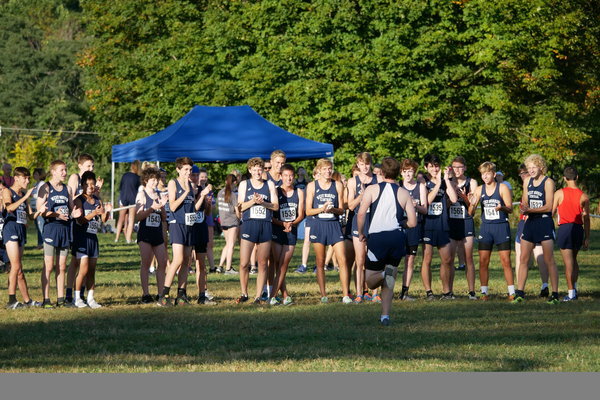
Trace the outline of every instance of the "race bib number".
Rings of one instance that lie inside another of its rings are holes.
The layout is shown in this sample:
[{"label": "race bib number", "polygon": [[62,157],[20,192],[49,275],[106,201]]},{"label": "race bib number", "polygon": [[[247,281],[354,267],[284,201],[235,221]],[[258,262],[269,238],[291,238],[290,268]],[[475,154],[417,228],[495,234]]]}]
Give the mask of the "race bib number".
[{"label": "race bib number", "polygon": [[500,215],[498,210],[495,209],[495,207],[484,207],[484,214],[486,219],[489,220],[498,220],[500,219]]},{"label": "race bib number", "polygon": [[266,219],[266,207],[265,207],[261,205],[255,205],[250,208],[250,218],[253,219]]},{"label": "race bib number", "polygon": [[285,208],[281,208],[280,211],[280,216],[282,221],[286,222],[290,222],[295,220],[296,218],[296,208],[287,207]]},{"label": "race bib number", "polygon": [[449,211],[449,217],[455,219],[465,219],[466,217],[466,210],[464,206],[459,204],[454,204],[450,206]]},{"label": "race bib number", "polygon": [[27,220],[27,213],[23,210],[16,210],[17,222],[17,223],[22,224],[26,224]]},{"label": "race bib number", "polygon": [[428,208],[428,215],[437,216],[438,216],[442,215],[443,209],[443,204],[440,202],[434,202],[430,204]]},{"label": "race bib number", "polygon": [[86,232],[90,234],[97,234],[99,229],[100,224],[99,221],[95,220],[92,220],[88,222],[88,227]]},{"label": "race bib number", "polygon": [[529,200],[529,207],[532,209],[540,208],[544,205],[542,200]]},{"label": "race bib number", "polygon": [[204,211],[198,211],[196,215],[196,223],[198,223],[199,224],[204,222],[205,216]]},{"label": "race bib number", "polygon": [[161,224],[161,215],[153,212],[146,219],[146,226],[149,227],[155,228],[160,226]]},{"label": "race bib number", "polygon": [[195,224],[197,216],[196,213],[185,213],[185,225],[189,226],[193,226]]},{"label": "race bib number", "polygon": [[67,205],[56,205],[54,208],[54,212],[66,216],[70,215],[69,214],[69,209]]},{"label": "race bib number", "polygon": [[[331,219],[335,218],[335,215],[332,213],[321,213],[319,214],[318,215],[319,219]],[[324,204],[321,204],[319,207],[319,208],[324,206]]]}]

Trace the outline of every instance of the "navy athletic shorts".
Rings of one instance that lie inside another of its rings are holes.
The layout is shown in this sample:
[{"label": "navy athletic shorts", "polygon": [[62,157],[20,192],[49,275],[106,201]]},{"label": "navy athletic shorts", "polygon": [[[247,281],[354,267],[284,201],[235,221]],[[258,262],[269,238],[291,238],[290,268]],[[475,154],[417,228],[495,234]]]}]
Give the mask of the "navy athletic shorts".
[{"label": "navy athletic shorts", "polygon": [[437,247],[443,247],[450,242],[449,234],[447,231],[439,230],[425,230],[423,237],[423,243],[427,245],[428,244]]},{"label": "navy athletic shorts", "polygon": [[366,269],[377,271],[381,271],[388,265],[398,266],[406,253],[406,249],[404,245],[406,239],[403,230],[396,230],[394,231],[388,231],[369,234],[367,241],[367,253],[365,265]]},{"label": "navy athletic shorts", "polygon": [[475,232],[474,225],[474,221],[472,218],[466,219],[454,219],[450,218],[449,221],[449,237],[454,240],[462,240],[467,237],[474,236]]},{"label": "navy athletic shorts", "polygon": [[339,221],[331,221],[315,220],[311,222],[310,235],[310,243],[319,243],[325,245],[333,245],[339,242],[344,240],[344,236]]},{"label": "navy athletic shorts", "polygon": [[583,244],[584,232],[583,225],[572,223],[558,225],[557,237],[556,241],[559,248],[564,249],[580,250]]},{"label": "navy athletic shorts", "polygon": [[288,245],[292,246],[296,245],[297,241],[298,233],[297,227],[292,228],[291,232],[284,232],[282,227],[277,225],[273,225],[272,230],[272,240],[277,243],[281,245]]},{"label": "navy athletic shorts", "polygon": [[241,238],[250,242],[255,243],[261,243],[268,242],[272,240],[272,225],[271,221],[259,220],[248,220],[243,222],[241,226]]},{"label": "navy athletic shorts", "polygon": [[193,226],[189,226],[184,224],[173,223],[169,223],[169,240],[170,244],[179,244],[190,247],[195,245],[195,234]]},{"label": "navy athletic shorts", "polygon": [[521,239],[533,243],[540,243],[547,240],[555,240],[554,221],[550,216],[544,217],[528,218],[525,222]]},{"label": "navy athletic shorts", "polygon": [[477,237],[479,243],[485,243],[493,245],[498,245],[506,242],[511,240],[511,235],[510,226],[508,222],[504,223],[496,224],[483,223],[481,224],[479,233]]}]

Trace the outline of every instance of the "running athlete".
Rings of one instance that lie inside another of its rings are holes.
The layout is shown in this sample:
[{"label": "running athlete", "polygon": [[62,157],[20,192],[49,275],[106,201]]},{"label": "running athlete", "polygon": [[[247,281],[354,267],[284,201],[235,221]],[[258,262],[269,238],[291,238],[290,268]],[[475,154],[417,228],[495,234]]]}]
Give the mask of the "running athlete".
[{"label": "running athlete", "polygon": [[[274,289],[271,294],[270,305],[276,305],[280,304],[289,305],[293,302],[288,292],[285,279],[289,264],[293,255],[297,239],[298,229],[298,224],[304,219],[304,191],[301,189],[295,189],[293,183],[295,173],[294,166],[285,163],[281,169],[281,175],[282,185],[277,189],[279,209],[274,212],[273,221],[273,236],[272,247],[275,260],[275,269],[276,273]],[[281,299],[276,296],[281,291]]]},{"label": "running athlete", "polygon": [[427,213],[428,208],[427,195],[427,190],[425,185],[415,179],[418,169],[418,163],[409,159],[404,159],[401,164],[401,173],[403,180],[402,185],[408,192],[411,197],[412,203],[416,212],[417,222],[416,226],[405,230],[406,244],[406,249],[405,266],[402,279],[402,288],[399,296],[401,300],[413,301],[415,299],[407,294],[408,293],[414,269],[415,260],[419,244],[423,242],[424,222],[424,218]]},{"label": "running athlete", "polygon": [[[72,239],[71,212],[73,208],[73,195],[70,188],[63,183],[67,175],[66,165],[62,160],[56,160],[51,163],[50,167],[51,179],[39,189],[37,204],[39,209],[47,201],[47,209],[42,215],[45,219],[43,236],[44,240],[44,259],[45,267],[42,273],[42,289],[44,297],[43,308],[52,308],[49,297],[50,276],[53,270],[55,271],[57,286],[57,306],[75,307],[73,303],[65,301],[64,293],[67,258]],[[79,217],[75,213],[72,217]]]},{"label": "running athlete", "polygon": [[568,167],[564,169],[563,176],[567,186],[558,190],[554,196],[552,215],[558,215],[558,226],[557,243],[560,249],[565,266],[565,273],[568,289],[568,293],[563,299],[563,301],[570,301],[578,299],[577,290],[577,281],[579,273],[579,266],[577,260],[577,254],[582,247],[585,251],[589,248],[590,228],[590,221],[589,198],[582,190],[577,187],[578,172],[575,167]]},{"label": "running athlete", "polygon": [[236,194],[238,181],[236,175],[232,174],[226,175],[225,187],[218,192],[217,198],[219,214],[221,224],[221,228],[225,237],[225,245],[223,248],[219,264],[220,269],[225,265],[225,274],[235,275],[237,272],[232,266],[232,262],[235,245],[238,240],[240,224],[239,213],[236,206],[237,202]]},{"label": "running athlete", "polygon": [[[28,216],[33,216],[28,201],[34,189],[33,187],[27,190],[30,178],[30,173],[28,169],[23,167],[16,167],[14,173],[12,186],[3,188],[0,192],[2,200],[0,207],[2,214],[2,226],[0,226],[0,237],[5,247],[10,264],[10,268],[8,280],[8,294],[9,298],[6,309],[16,309],[24,307],[38,307],[42,304],[31,299],[28,292],[28,287],[22,265],[23,252],[27,237],[26,226]],[[25,303],[18,302],[16,298],[17,285]],[[45,203],[38,205],[38,212],[45,212]]]},{"label": "running athlete", "polygon": [[251,254],[255,246],[258,266],[258,273],[254,303],[260,304],[262,292],[267,279],[267,266],[271,250],[272,230],[272,212],[278,209],[279,205],[275,185],[270,181],[264,181],[263,174],[264,161],[258,157],[249,159],[247,166],[251,178],[240,183],[238,190],[238,205],[242,213],[242,218],[240,252],[240,268],[239,272],[242,295],[235,302],[240,303],[248,301],[248,270]]},{"label": "running athlete", "polygon": [[[532,252],[533,254],[533,259],[530,258],[530,262],[527,268],[529,268],[533,263],[534,259],[538,267],[542,284],[539,297],[545,298],[549,297],[548,280],[548,270],[544,260],[543,252],[541,244],[537,243],[534,247]],[[527,216],[521,212],[520,213],[519,220],[515,237],[515,279],[518,284],[519,273],[521,266],[520,262],[521,256],[521,236],[523,232],[523,229]],[[529,175],[525,164],[521,163],[519,169],[519,176],[524,183],[528,179]]]},{"label": "running athlete", "polygon": [[[102,222],[106,222],[112,209],[111,205],[104,206],[99,197],[95,194],[97,190],[96,185],[96,177],[94,173],[90,171],[86,171],[81,175],[82,193],[74,201],[74,215],[80,215],[75,221],[73,226],[74,248],[76,252],[76,256],[79,261],[79,272],[77,275],[75,285],[75,301],[74,305],[79,308],[88,307],[95,309],[102,307],[94,300],[95,281],[95,273],[97,261],[99,254],[99,247],[97,234]],[[83,301],[80,296],[80,292],[84,282],[88,289],[87,302]]]},{"label": "running athlete", "polygon": [[553,199],[555,186],[553,180],[545,175],[547,171],[547,166],[545,161],[540,155],[534,154],[526,158],[524,163],[529,173],[529,178],[524,181],[522,200],[520,206],[521,212],[527,216],[521,238],[521,266],[518,278],[518,289],[515,296],[514,303],[523,302],[525,298],[525,286],[529,269],[522,267],[528,265],[531,253],[536,243],[541,243],[546,264],[548,268],[552,290],[548,304],[556,304],[560,302],[558,295],[558,274],[553,253],[555,235],[552,214]]},{"label": "running athlete", "polygon": [[437,155],[429,154],[424,157],[424,162],[427,173],[424,177],[427,190],[428,212],[425,218],[423,241],[425,245],[421,274],[428,301],[435,298],[431,289],[431,262],[433,254],[433,246],[437,247],[441,259],[440,274],[443,292],[440,300],[451,300],[455,299],[453,292],[454,269],[452,265],[453,261],[449,235],[448,210],[448,202],[452,204],[457,202],[458,197],[450,179],[454,176],[451,166],[445,168],[443,180],[440,167],[441,161]]},{"label": "running athlete", "polygon": [[511,263],[511,236],[508,214],[512,213],[512,198],[510,190],[506,185],[496,182],[495,178],[496,172],[496,165],[491,162],[484,162],[479,168],[484,185],[476,188],[473,193],[469,195],[470,201],[469,214],[473,216],[480,201],[482,205],[481,224],[478,239],[480,267],[481,299],[488,300],[489,264],[492,250],[495,243],[499,254],[504,273],[505,280],[508,286],[509,300],[513,300],[515,292],[514,279]]},{"label": "running athlete", "polygon": [[319,159],[316,166],[319,172],[319,178],[308,184],[306,198],[306,216],[315,216],[310,227],[310,240],[314,248],[316,259],[316,271],[321,297],[321,303],[327,303],[328,299],[326,294],[325,273],[325,255],[327,245],[332,245],[339,265],[340,282],[342,287],[343,297],[342,302],[347,305],[353,302],[349,294],[350,275],[345,255],[344,238],[341,228],[339,216],[345,213],[345,205],[343,183],[332,180],[333,166],[332,162],[327,159]]},{"label": "running athlete", "polygon": [[473,300],[477,299],[475,292],[475,267],[473,257],[474,235],[475,231],[473,217],[468,213],[469,203],[469,195],[473,193],[477,188],[477,181],[465,175],[467,168],[465,159],[461,156],[456,156],[451,163],[454,175],[452,181],[459,200],[449,206],[449,235],[451,240],[452,260],[457,253],[459,260],[463,259],[466,266],[465,270],[469,292],[469,299]]},{"label": "running athlete", "polygon": [[157,285],[157,298],[164,283],[168,258],[167,250],[164,245],[163,226],[166,222],[166,215],[165,206],[168,200],[166,196],[161,196],[157,187],[160,177],[160,170],[151,167],[143,170],[141,176],[141,182],[144,188],[136,195],[136,219],[139,223],[137,238],[141,258],[140,277],[142,289],[142,294],[141,303],[146,304],[153,303],[155,299],[149,292],[149,270],[154,257],[157,261],[156,277]]},{"label": "running athlete", "polygon": [[[360,240],[367,243],[368,254],[366,262],[366,281],[369,288],[374,289],[381,286],[382,308],[380,323],[384,326],[390,325],[390,312],[398,266],[405,254],[405,246],[398,243],[405,244],[404,229],[415,227],[417,223],[416,212],[411,197],[408,192],[396,183],[400,168],[398,161],[391,157],[387,157],[382,160],[381,173],[383,181],[376,185],[372,185],[365,189],[357,216],[357,224]],[[366,226],[367,213],[369,209],[370,224]]]},{"label": "running athlete", "polygon": [[[381,180],[381,176],[373,174],[371,170],[372,158],[368,152],[361,152],[356,155],[356,165],[358,170],[358,174],[350,179],[347,188],[348,220],[346,226],[345,235],[346,239],[351,241],[348,254],[348,261],[353,258],[356,265],[356,276],[355,280],[356,286],[356,292],[355,303],[361,303],[365,300],[363,295],[368,294],[368,290],[364,290],[365,274],[366,242],[359,240],[359,235],[357,223],[355,216],[355,210],[358,211],[362,198],[365,189],[369,186],[377,183]],[[366,222],[368,231],[368,217]],[[353,252],[354,257],[351,256]]]},{"label": "running athlete", "polygon": [[191,250],[195,243],[194,225],[196,221],[196,212],[194,190],[190,178],[193,162],[189,157],[181,157],[176,159],[176,170],[178,174],[178,178],[168,181],[168,194],[171,217],[169,224],[169,235],[172,248],[172,260],[167,268],[164,285],[157,303],[158,306],[169,307],[174,305],[170,296],[170,289],[176,273],[178,276],[178,289],[176,301],[176,305],[188,305],[189,301],[185,295],[189,263]]}]

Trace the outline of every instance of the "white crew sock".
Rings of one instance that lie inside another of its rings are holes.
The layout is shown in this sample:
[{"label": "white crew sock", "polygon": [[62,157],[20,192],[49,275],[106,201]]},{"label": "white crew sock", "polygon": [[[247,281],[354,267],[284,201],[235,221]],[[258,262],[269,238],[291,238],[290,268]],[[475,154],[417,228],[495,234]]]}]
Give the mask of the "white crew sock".
[{"label": "white crew sock", "polygon": [[75,290],[77,291],[73,292],[75,293],[73,302],[74,302],[80,299],[80,291]]},{"label": "white crew sock", "polygon": [[509,285],[508,287],[508,291],[509,295],[514,295],[515,293],[515,289],[514,285]]},{"label": "white crew sock", "polygon": [[568,295],[570,298],[574,298],[575,296],[575,289],[571,289],[573,290],[568,290]]},{"label": "white crew sock", "polygon": [[92,289],[88,291],[87,298],[88,303],[93,300],[94,300],[94,290]]},{"label": "white crew sock", "polygon": [[541,290],[548,288],[548,283],[542,283]]},{"label": "white crew sock", "polygon": [[381,315],[380,320],[380,322],[384,320],[385,319],[389,319],[389,315]]},{"label": "white crew sock", "polygon": [[481,293],[483,294],[487,294],[488,292],[488,286],[481,286]]}]

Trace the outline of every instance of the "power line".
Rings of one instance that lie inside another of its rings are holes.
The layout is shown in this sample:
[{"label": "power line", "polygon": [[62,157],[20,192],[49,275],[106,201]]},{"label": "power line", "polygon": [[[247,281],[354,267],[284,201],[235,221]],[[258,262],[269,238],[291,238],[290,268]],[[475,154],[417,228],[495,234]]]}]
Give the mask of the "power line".
[{"label": "power line", "polygon": [[4,127],[0,126],[0,136],[3,130],[18,131],[32,132],[49,133],[63,133],[84,134],[88,134],[99,135],[104,134],[100,132],[86,131],[80,131],[62,130],[40,129],[22,128],[8,127]]}]

